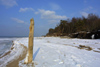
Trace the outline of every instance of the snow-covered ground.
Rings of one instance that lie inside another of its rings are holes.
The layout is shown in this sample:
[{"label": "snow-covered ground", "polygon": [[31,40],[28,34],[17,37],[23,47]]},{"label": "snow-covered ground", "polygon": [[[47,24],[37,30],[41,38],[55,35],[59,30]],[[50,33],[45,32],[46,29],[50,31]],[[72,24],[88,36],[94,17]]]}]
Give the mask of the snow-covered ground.
[{"label": "snow-covered ground", "polygon": [[[34,54],[33,58],[35,65],[35,67],[100,67],[100,39],[93,40],[87,39],[71,39],[56,37],[35,37],[34,40]],[[28,47],[28,38],[23,38],[18,41],[18,42],[22,44],[23,44]],[[93,49],[89,51],[84,49],[79,49],[79,47],[78,49],[79,45],[83,45],[88,46],[92,48]]]},{"label": "snow-covered ground", "polygon": [[[34,40],[34,47],[33,52],[34,50],[33,58],[35,67],[100,67],[100,39],[70,39],[66,38],[54,37],[35,37]],[[5,65],[5,64],[19,56],[21,53],[22,55],[22,53],[24,49],[20,44],[22,44],[27,47],[28,47],[28,38],[16,38],[18,39],[14,40],[15,45],[13,46],[14,48],[9,55],[2,58],[0,60],[5,60],[7,61],[3,61],[2,64]],[[79,49],[79,45],[82,45],[87,46],[92,48],[92,50],[86,50],[85,48]],[[19,62],[19,66],[25,67],[25,63],[24,65],[23,63],[25,59]]]}]

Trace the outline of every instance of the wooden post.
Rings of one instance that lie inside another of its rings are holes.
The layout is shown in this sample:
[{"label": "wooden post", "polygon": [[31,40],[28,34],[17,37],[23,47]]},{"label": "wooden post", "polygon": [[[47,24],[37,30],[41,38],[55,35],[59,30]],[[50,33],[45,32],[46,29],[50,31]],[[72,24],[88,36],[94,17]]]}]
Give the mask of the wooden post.
[{"label": "wooden post", "polygon": [[33,59],[33,44],[34,32],[34,22],[33,18],[31,19],[30,20],[30,26],[29,30],[30,28],[29,37],[28,50],[28,63],[31,63]]}]

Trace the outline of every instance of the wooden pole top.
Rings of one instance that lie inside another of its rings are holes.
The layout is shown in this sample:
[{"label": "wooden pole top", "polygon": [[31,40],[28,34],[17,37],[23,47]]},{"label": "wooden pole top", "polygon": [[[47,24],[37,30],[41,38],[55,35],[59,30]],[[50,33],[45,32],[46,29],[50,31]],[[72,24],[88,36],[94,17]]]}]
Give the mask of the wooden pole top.
[{"label": "wooden pole top", "polygon": [[33,17],[31,20],[30,18],[30,21],[34,21]]}]

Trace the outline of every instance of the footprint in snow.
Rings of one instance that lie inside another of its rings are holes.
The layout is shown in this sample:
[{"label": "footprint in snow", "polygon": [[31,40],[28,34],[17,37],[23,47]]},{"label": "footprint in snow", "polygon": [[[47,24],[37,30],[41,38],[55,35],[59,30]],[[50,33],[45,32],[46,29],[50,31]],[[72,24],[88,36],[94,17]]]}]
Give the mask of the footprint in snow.
[{"label": "footprint in snow", "polygon": [[46,57],[42,56],[42,60],[43,59]]},{"label": "footprint in snow", "polygon": [[78,67],[81,67],[81,65],[79,64],[75,65]]},{"label": "footprint in snow", "polygon": [[65,62],[62,61],[60,62],[59,63],[59,64],[63,64]]},{"label": "footprint in snow", "polygon": [[55,61],[59,61],[59,59],[55,59],[57,60],[53,60]]}]

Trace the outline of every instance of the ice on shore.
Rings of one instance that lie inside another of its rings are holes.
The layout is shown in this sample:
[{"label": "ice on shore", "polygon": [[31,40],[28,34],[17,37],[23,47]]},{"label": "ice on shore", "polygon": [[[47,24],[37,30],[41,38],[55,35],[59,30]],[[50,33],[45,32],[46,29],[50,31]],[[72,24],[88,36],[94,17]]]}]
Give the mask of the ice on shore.
[{"label": "ice on shore", "polygon": [[13,38],[0,38],[0,57],[1,57],[7,52],[8,52],[12,44],[12,41],[15,39]]},{"label": "ice on shore", "polygon": [[8,50],[11,52],[9,53],[3,57],[1,58],[0,59],[0,67],[6,67],[7,64],[14,61],[15,60],[19,58],[19,56],[21,56],[22,55],[24,50],[25,50],[24,47],[23,48],[21,44],[16,41],[20,40],[17,38],[18,39],[14,39],[13,43],[14,41],[14,45],[12,45],[13,49],[11,50],[12,49]]}]

